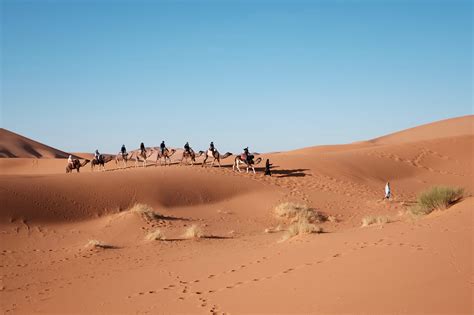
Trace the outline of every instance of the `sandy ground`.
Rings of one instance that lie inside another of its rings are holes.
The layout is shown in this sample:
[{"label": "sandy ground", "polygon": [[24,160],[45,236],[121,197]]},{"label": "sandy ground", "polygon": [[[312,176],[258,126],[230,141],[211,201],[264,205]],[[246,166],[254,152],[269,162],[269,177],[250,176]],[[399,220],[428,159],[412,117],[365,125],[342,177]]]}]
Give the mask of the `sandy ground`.
[{"label": "sandy ground", "polygon": [[[153,164],[153,157],[147,167],[121,169],[114,161],[106,163],[106,171],[92,172],[88,164],[78,173],[64,174],[65,160],[29,157],[0,159],[0,309],[6,314],[53,313],[176,313],[219,314],[264,313],[418,313],[473,314],[473,199],[473,115],[423,126],[369,141],[346,145],[314,147],[288,152],[260,155],[264,159],[269,158],[274,165],[272,177],[262,175],[263,164],[258,166],[256,175],[232,172],[233,155],[223,161],[222,167],[180,166],[160,167]],[[281,242],[284,232],[264,233],[265,229],[288,226],[288,222],[277,219],[273,212],[275,206],[288,201],[303,203],[337,219],[319,224],[326,233],[298,236]],[[434,185],[463,186],[467,196],[452,208],[415,219],[405,213],[420,192]],[[361,219],[369,215],[387,215],[391,223],[361,228]],[[149,205],[159,216],[151,219],[129,210],[137,203]],[[183,232],[192,225],[200,226],[205,237],[195,240],[184,239]],[[144,237],[159,227],[167,240],[149,241]],[[387,179],[392,183],[393,199],[383,200],[383,187]],[[104,249],[87,246],[89,240],[98,240],[110,246]],[[4,148],[15,147],[16,139],[2,142]],[[179,151],[172,160],[181,158]]]}]

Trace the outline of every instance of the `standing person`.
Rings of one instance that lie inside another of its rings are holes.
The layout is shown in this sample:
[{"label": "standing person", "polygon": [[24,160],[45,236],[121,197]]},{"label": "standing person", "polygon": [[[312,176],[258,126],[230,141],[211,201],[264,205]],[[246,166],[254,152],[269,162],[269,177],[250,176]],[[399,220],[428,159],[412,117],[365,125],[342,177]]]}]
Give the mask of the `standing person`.
[{"label": "standing person", "polygon": [[142,142],[140,145],[141,154],[142,156],[145,152],[146,155],[146,151],[144,143]]},{"label": "standing person", "polygon": [[386,199],[390,199],[391,195],[391,189],[390,184],[388,181],[385,186],[385,197]]},{"label": "standing person", "polygon": [[160,145],[161,153],[163,155],[166,148],[165,142],[164,139]]},{"label": "standing person", "polygon": [[271,169],[272,163],[271,165],[268,158],[266,161],[265,170],[265,171],[264,175],[267,176],[271,176]]}]

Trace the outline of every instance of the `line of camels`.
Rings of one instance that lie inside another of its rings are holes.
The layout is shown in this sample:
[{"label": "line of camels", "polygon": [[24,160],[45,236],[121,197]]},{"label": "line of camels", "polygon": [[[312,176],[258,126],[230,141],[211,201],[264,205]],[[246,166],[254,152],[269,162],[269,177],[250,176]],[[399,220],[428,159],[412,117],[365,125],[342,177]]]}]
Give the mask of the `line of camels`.
[{"label": "line of camels", "polygon": [[[122,169],[127,168],[128,161],[135,161],[134,166],[139,167],[141,162],[141,167],[146,167],[148,159],[152,156],[155,151],[157,152],[156,162],[153,164],[163,166],[171,166],[171,157],[176,153],[176,149],[170,149],[166,148],[163,152],[159,149],[149,148],[147,150],[142,152],[138,150],[123,155],[119,152],[116,156],[110,155],[101,155],[99,160],[95,159],[90,160],[86,159],[82,162],[78,159],[73,159],[73,163],[66,166],[66,173],[72,173],[75,169],[78,173],[80,169],[89,163],[91,164],[91,171],[95,171],[96,169],[104,171],[107,163],[115,160],[116,165],[119,165]],[[191,148],[189,151],[183,151],[182,157],[178,165],[182,165],[184,164],[193,166],[196,162],[196,159],[205,154],[205,157],[201,165],[203,167],[207,166],[208,159],[213,159],[210,165],[212,168],[217,161],[219,167],[221,167],[220,161],[232,155],[231,151],[221,155],[217,149],[204,151],[200,151],[196,154]],[[241,172],[240,165],[245,165],[247,174],[251,169],[255,175],[256,172],[254,166],[258,164],[262,161],[261,156],[254,161],[252,159],[251,162],[242,155],[236,155],[233,164],[233,170],[236,171]]]}]

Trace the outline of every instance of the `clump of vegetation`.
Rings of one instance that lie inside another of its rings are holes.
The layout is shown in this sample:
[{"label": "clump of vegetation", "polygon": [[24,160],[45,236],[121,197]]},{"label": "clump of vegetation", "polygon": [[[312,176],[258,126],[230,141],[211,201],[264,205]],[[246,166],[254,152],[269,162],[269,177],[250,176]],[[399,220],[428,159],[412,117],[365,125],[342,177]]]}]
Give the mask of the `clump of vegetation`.
[{"label": "clump of vegetation", "polygon": [[298,204],[290,202],[286,202],[279,205],[274,209],[275,214],[278,218],[287,219],[292,223],[298,222],[303,220],[311,223],[317,223],[327,221],[327,216],[303,204]]},{"label": "clump of vegetation", "polygon": [[164,235],[159,228],[147,234],[145,238],[148,240],[152,241],[157,240],[165,240],[165,236]]},{"label": "clump of vegetation", "polygon": [[426,215],[436,210],[443,210],[448,208],[463,198],[464,193],[464,189],[460,188],[445,187],[441,186],[442,187],[434,187],[420,194],[417,199],[417,204],[410,208],[411,213],[415,215]]},{"label": "clump of vegetation", "polygon": [[309,222],[305,219],[303,219],[290,225],[283,235],[281,242],[285,241],[291,238],[299,235],[317,233],[322,233],[323,231],[324,230],[320,227],[313,224]]},{"label": "clump of vegetation", "polygon": [[189,239],[195,239],[203,237],[203,233],[201,228],[197,225],[194,224],[186,229],[185,233],[183,235],[184,238]]},{"label": "clump of vegetation", "polygon": [[154,210],[151,206],[144,204],[138,203],[133,206],[130,210],[132,213],[136,213],[140,215],[148,221],[152,221],[160,219],[162,216],[154,211]]},{"label": "clump of vegetation", "polygon": [[365,227],[376,224],[377,225],[381,225],[392,222],[388,216],[377,216],[369,215],[371,216],[364,217],[362,220],[362,227]]},{"label": "clump of vegetation", "polygon": [[103,242],[96,240],[90,240],[86,245],[85,247],[87,248],[96,249],[106,249],[113,248],[113,246],[105,244]]}]

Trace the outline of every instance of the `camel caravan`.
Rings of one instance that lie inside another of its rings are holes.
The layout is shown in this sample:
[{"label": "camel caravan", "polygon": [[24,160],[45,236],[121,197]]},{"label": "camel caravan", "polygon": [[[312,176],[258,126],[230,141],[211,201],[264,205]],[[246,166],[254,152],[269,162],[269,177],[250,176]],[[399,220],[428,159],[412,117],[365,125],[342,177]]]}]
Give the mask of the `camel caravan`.
[{"label": "camel caravan", "polygon": [[[147,167],[149,160],[152,160],[152,156],[157,156],[154,160],[155,166],[171,166],[171,158],[178,150],[166,147],[165,143],[163,140],[159,147],[146,147],[142,142],[139,149],[128,152],[124,144],[119,152],[116,156],[100,154],[98,150],[95,151],[93,160],[85,159],[82,163],[78,158],[74,159],[70,155],[66,169],[66,173],[72,173],[75,169],[78,173],[81,167],[91,163],[91,171],[99,170],[100,171],[105,171],[105,165],[114,159],[117,168],[124,169],[128,168],[128,162],[133,162],[134,167]],[[221,160],[228,158],[233,153],[229,152],[222,154],[214,147],[214,143],[211,142],[208,150],[195,152],[188,143],[186,143],[180,159],[178,159],[177,165],[190,165],[192,166],[196,164],[196,159],[205,156],[200,166],[204,167],[208,166],[212,167],[216,164],[221,168]],[[251,170],[256,174],[255,166],[262,161],[261,156],[255,160],[246,147],[241,155],[236,155],[232,167],[234,171],[242,172],[240,165],[246,167],[247,173]]]}]

